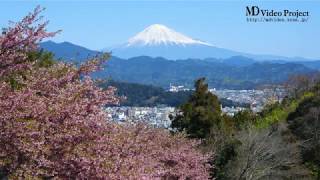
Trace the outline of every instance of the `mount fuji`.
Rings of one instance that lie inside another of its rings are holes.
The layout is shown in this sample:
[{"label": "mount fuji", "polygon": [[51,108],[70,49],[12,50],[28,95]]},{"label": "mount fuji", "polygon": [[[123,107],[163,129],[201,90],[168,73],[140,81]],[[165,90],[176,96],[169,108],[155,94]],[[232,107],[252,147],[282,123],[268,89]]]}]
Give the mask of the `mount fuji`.
[{"label": "mount fuji", "polygon": [[257,60],[274,60],[278,59],[285,60],[292,60],[292,58],[278,56],[268,55],[256,55],[245,53],[235,51],[217,47],[207,42],[194,39],[183,34],[175,31],[169,28],[164,25],[158,24],[153,24],[129,39],[126,43],[116,47],[105,49],[105,51],[111,51],[113,55],[118,57],[127,59],[130,58],[140,56],[161,57],[172,60],[187,59],[192,59],[221,58],[221,59],[228,58],[235,56],[243,56],[256,59]]},{"label": "mount fuji", "polygon": [[240,53],[220,48],[216,48],[211,44],[203,41],[197,40],[182,34],[171,29],[163,25],[159,24],[153,24],[137,34],[133,37],[129,39],[126,43],[119,46],[107,50],[111,50],[113,55],[122,58],[129,58],[139,56],[162,57],[168,59],[175,60],[179,59],[200,58],[200,59],[212,57],[219,58],[225,58],[237,55],[241,54]]},{"label": "mount fuji", "polygon": [[146,29],[139,33],[135,36],[129,39],[128,43],[127,44],[128,47],[133,46],[147,46],[168,45],[177,45],[181,46],[194,45],[201,45],[212,46],[211,44],[197,40],[195,40],[182,34],[175,31],[163,25],[159,24],[155,24],[146,28]]}]

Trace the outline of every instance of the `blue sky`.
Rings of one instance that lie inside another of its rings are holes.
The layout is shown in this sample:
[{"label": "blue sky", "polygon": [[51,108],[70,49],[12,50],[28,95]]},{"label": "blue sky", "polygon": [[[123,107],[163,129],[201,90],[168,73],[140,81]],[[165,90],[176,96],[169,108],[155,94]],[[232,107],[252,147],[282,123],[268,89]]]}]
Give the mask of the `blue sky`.
[{"label": "blue sky", "polygon": [[[260,54],[268,54],[288,56],[292,57],[297,56],[320,59],[320,1],[247,1],[194,1],[196,0],[182,1],[173,0],[151,1],[67,1],[31,1],[26,0],[22,1],[0,1],[0,27],[6,27],[9,20],[16,21],[20,19],[38,5],[46,8],[44,13],[45,19],[50,20],[48,29],[52,31],[62,29],[62,33],[56,36],[53,40],[58,42],[67,41],[84,46],[88,48],[97,50],[126,42],[126,40],[150,25],[156,23],[165,25],[177,31],[194,38],[209,42],[215,46],[249,53]],[[288,9],[293,10],[297,9],[311,12],[308,22],[302,23],[250,23],[246,21],[245,10],[245,6],[256,5],[262,8],[266,9],[270,8],[278,10]]]}]

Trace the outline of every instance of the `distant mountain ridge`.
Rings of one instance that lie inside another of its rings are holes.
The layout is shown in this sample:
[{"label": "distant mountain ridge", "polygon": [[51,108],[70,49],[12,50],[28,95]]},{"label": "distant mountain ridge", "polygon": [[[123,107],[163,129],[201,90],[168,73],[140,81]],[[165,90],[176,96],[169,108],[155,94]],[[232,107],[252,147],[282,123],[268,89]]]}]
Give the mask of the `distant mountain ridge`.
[{"label": "distant mountain ridge", "polygon": [[162,58],[153,58],[145,56],[132,58],[127,60],[115,57],[112,57],[110,61],[107,64],[106,70],[96,73],[94,77],[110,77],[115,80],[120,81],[156,85],[154,86],[168,87],[170,83],[178,85],[183,85],[189,88],[193,86],[194,80],[200,77],[206,77],[208,82],[211,86],[211,88],[228,89],[254,89],[261,85],[266,84],[283,83],[290,75],[301,74],[315,73],[316,71],[302,65],[293,63],[271,63],[267,62],[263,63],[256,62],[252,64],[240,66],[230,65],[223,62],[192,60],[192,59],[181,61],[173,61]]},{"label": "distant mountain ridge", "polygon": [[[86,60],[90,57],[94,56],[102,52],[101,51],[91,50],[87,48],[68,42],[57,43],[52,41],[46,41],[41,43],[40,44],[40,48],[54,53],[57,59],[61,58],[69,61],[73,61],[77,62]],[[180,60],[195,59],[200,60],[211,61],[224,62],[228,64],[238,65],[242,66],[243,65],[249,65],[258,61],[252,57],[250,57],[243,55],[236,55],[228,58],[217,58],[213,57],[207,58],[194,58],[190,57],[183,59],[178,59]],[[293,60],[289,58],[270,60],[265,60],[268,62],[279,63],[283,63],[292,62],[304,65],[312,69],[320,69],[320,60],[316,60],[312,61],[310,59],[300,58],[293,58],[294,61],[289,60]],[[114,52],[112,52],[112,55],[115,56]],[[126,57],[121,59],[127,59]],[[167,60],[172,60],[171,58]],[[157,56],[160,57],[162,56]]]},{"label": "distant mountain ridge", "polygon": [[59,59],[61,58],[69,61],[73,61],[77,62],[87,60],[87,59],[96,55],[100,53],[99,51],[91,50],[81,46],[68,42],[64,42],[58,43],[51,41],[46,41],[41,43],[40,44],[40,48],[54,53],[56,58]]},{"label": "distant mountain ridge", "polygon": [[[203,76],[208,78],[209,84],[217,88],[240,89],[250,89],[266,83],[279,83],[285,81],[291,74],[308,73],[312,73],[320,68],[320,61],[296,62],[293,63],[282,60],[277,60],[266,62],[258,62],[254,59],[242,56],[234,56],[226,59],[218,58],[195,59],[189,58],[184,60],[176,61],[169,60],[161,57],[154,58],[146,56],[142,56],[125,59],[113,56],[108,62],[106,70],[96,73],[95,77],[103,78],[112,77],[114,80],[137,83],[148,84],[164,87],[168,87],[171,83],[193,87],[193,81],[198,78]],[[100,52],[91,50],[69,43],[56,43],[52,42],[48,43],[40,43],[41,48],[53,52],[56,57],[68,62],[82,63],[88,56],[93,56]]]}]

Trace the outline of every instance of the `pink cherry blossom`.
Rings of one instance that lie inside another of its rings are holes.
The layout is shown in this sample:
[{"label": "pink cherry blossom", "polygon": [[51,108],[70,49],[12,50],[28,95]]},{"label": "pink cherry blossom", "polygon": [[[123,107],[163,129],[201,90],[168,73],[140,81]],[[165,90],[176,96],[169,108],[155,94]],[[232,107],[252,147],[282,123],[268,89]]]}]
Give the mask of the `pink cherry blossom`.
[{"label": "pink cherry blossom", "polygon": [[[10,179],[41,179],[45,178],[64,179],[209,179],[209,174],[208,155],[201,153],[197,148],[199,142],[195,140],[188,140],[181,134],[172,135],[164,129],[154,129],[142,124],[136,125],[122,125],[116,124],[109,120],[107,115],[103,108],[106,104],[117,104],[119,100],[115,95],[116,88],[100,89],[95,82],[88,76],[90,72],[97,70],[106,57],[102,56],[96,57],[77,68],[73,65],[59,62],[49,67],[39,67],[34,65],[37,61],[28,61],[28,52],[37,51],[39,42],[44,38],[51,37],[58,32],[48,33],[45,28],[48,22],[41,23],[41,18],[37,18],[42,9],[38,7],[19,22],[8,28],[0,37],[0,175],[6,176]],[[19,88],[11,86],[10,79],[19,84]]]}]

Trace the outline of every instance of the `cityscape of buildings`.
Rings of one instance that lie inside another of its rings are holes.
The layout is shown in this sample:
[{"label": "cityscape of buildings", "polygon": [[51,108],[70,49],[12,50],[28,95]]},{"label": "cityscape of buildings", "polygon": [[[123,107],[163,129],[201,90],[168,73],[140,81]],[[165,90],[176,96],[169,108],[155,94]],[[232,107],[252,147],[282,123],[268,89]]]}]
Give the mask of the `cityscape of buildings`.
[{"label": "cityscape of buildings", "polygon": [[[281,102],[282,100],[286,95],[285,89],[277,88],[275,89],[251,90],[222,90],[210,89],[210,93],[211,92],[219,97],[217,98],[223,98],[236,102],[244,104],[248,104],[250,105],[250,109],[254,112],[260,112],[266,104],[271,103],[277,102]],[[230,115],[234,115],[234,113],[244,109],[237,107],[226,107],[224,111]]]},{"label": "cityscape of buildings", "polygon": [[108,107],[105,109],[108,114],[109,118],[116,122],[121,123],[125,122],[133,124],[140,122],[146,123],[154,127],[161,128],[169,128],[171,124],[171,120],[169,118],[169,114],[171,114],[174,112],[175,108],[171,107],[137,107],[121,106],[119,107]]},{"label": "cityscape of buildings", "polygon": [[[137,107],[121,106],[119,107],[106,107],[106,111],[108,112],[109,118],[119,123],[127,122],[134,124],[138,122],[143,122],[148,124],[154,127],[161,128],[169,128],[171,124],[171,120],[169,119],[169,115],[175,112],[175,107],[158,106],[160,107]],[[278,101],[280,102],[284,97],[286,93],[283,89],[277,88],[275,89],[251,90],[222,90],[210,89],[210,93],[211,92],[216,95],[220,98],[224,98],[236,102],[246,104],[250,104],[250,109],[254,112],[260,112],[266,104],[271,103]],[[247,109],[243,107],[236,107],[234,106],[230,107],[226,106],[227,107],[222,107],[222,112],[232,116],[238,112]],[[180,91],[185,91],[186,89],[182,86],[170,86],[169,91],[175,92]]]}]

